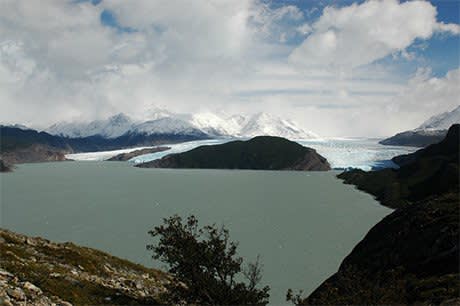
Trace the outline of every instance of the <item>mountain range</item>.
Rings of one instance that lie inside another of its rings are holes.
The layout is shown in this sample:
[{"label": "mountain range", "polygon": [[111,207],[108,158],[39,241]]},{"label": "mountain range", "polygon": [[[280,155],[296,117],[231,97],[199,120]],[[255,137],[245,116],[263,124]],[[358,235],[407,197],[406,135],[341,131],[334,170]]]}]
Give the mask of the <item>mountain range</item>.
[{"label": "mountain range", "polygon": [[457,106],[454,110],[433,116],[424,122],[418,127],[412,130],[402,132],[379,142],[384,145],[394,145],[411,146],[422,147],[439,142],[446,136],[448,128],[452,125],[460,122],[460,106]]},{"label": "mountain range", "polygon": [[185,135],[199,137],[209,136],[209,138],[220,137],[239,137],[246,138],[262,135],[266,135],[283,137],[291,139],[310,139],[319,137],[312,132],[306,131],[290,120],[284,119],[265,113],[259,113],[251,115],[240,115],[224,116],[209,112],[193,114],[178,114],[160,109],[155,109],[149,116],[150,120],[142,121],[134,120],[128,116],[122,113],[113,116],[103,120],[98,120],[90,122],[63,122],[55,124],[45,130],[49,134],[67,137],[76,138],[88,137],[97,135],[106,138],[115,138],[127,134],[142,134],[147,135],[158,134]]}]

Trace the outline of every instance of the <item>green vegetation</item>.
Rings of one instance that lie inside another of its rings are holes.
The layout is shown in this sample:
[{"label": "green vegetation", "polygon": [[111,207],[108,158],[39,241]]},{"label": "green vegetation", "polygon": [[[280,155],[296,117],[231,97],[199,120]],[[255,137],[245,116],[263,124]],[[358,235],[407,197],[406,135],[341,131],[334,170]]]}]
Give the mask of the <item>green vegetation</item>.
[{"label": "green vegetation", "polygon": [[[236,257],[237,244],[229,240],[229,232],[224,228],[218,228],[214,225],[200,228],[197,220],[193,215],[184,221],[177,215],[164,220],[164,225],[158,226],[149,232],[152,236],[160,238],[158,244],[147,245],[147,249],[153,251],[153,258],[161,260],[169,265],[169,272],[177,280],[167,285],[167,290],[162,297],[170,303],[208,305],[264,305],[268,303],[268,286],[261,289],[255,288],[261,279],[261,270],[258,259],[254,264],[249,264],[246,270],[242,271],[242,257]],[[242,273],[247,279],[247,283],[237,281]]]},{"label": "green vegetation", "polygon": [[299,144],[280,137],[260,136],[247,141],[234,141],[218,145],[202,146],[183,153],[169,155],[159,160],[137,165],[141,167],[176,168],[228,169],[245,169],[268,170],[328,170],[331,168],[325,158],[317,154],[315,150],[303,146]]}]

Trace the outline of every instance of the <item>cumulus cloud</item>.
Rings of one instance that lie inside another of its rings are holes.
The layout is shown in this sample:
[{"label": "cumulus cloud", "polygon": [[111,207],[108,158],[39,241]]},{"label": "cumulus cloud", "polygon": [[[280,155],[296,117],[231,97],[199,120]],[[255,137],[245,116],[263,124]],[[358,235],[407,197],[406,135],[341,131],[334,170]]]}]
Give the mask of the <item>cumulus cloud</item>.
[{"label": "cumulus cloud", "polygon": [[[27,0],[2,0],[0,4],[0,105],[4,111],[0,113],[0,122],[20,123],[43,129],[56,121],[88,120],[99,119],[121,112],[140,118],[148,116],[147,109],[158,106],[177,112],[222,111],[229,113],[266,111],[295,119],[309,129],[323,135],[387,134],[412,124],[416,126],[424,115],[428,117],[439,111],[423,98],[431,95],[422,92],[423,86],[432,91],[432,99],[446,110],[451,106],[454,89],[437,90],[427,85],[434,76],[420,71],[409,83],[394,70],[374,64],[366,65],[390,53],[404,60],[414,60],[413,50],[406,50],[416,38],[428,39],[436,33],[458,34],[458,25],[436,21],[436,9],[428,2],[371,1],[340,8],[327,7],[313,24],[309,12],[293,5],[271,5],[270,1],[252,0],[200,0],[192,1],[170,0],[103,0],[94,6],[90,1],[56,0],[31,1]],[[392,125],[383,122],[378,110],[383,108],[393,118]],[[100,20],[104,14],[114,17],[111,25]],[[454,82],[454,76],[439,77],[439,82]],[[353,68],[353,74],[344,73],[343,67]],[[423,108],[414,101],[425,101]],[[297,69],[303,65],[309,69]],[[392,23],[399,22],[397,29]]]},{"label": "cumulus cloud", "polygon": [[372,0],[359,4],[353,4],[349,6],[340,8],[332,7],[326,7],[321,16],[312,26],[312,33],[290,55],[291,62],[309,67],[326,66],[332,69],[347,69],[354,68],[371,63],[399,51],[403,51],[417,39],[428,39],[436,32],[448,32],[452,34],[459,34],[460,25],[437,22],[436,18],[437,12],[435,7],[427,1],[410,1],[401,3],[397,0]]},{"label": "cumulus cloud", "polygon": [[420,68],[408,82],[407,86],[392,99],[388,106],[390,112],[399,113],[408,119],[408,123],[416,123],[416,127],[434,114],[452,110],[460,104],[460,68],[454,69],[450,71],[443,77],[433,77],[430,68]]}]

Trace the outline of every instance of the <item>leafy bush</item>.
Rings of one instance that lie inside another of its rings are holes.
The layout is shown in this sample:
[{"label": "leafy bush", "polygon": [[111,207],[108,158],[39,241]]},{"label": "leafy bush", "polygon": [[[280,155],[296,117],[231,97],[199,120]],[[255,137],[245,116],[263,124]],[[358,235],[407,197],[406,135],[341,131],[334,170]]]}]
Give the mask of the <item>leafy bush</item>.
[{"label": "leafy bush", "polygon": [[[229,231],[223,227],[219,228],[214,225],[206,226],[201,229],[198,225],[198,221],[193,215],[184,220],[176,215],[164,220],[164,225],[154,227],[148,234],[159,238],[158,244],[147,245],[147,249],[153,251],[153,258],[163,261],[169,265],[169,273],[176,279],[168,285],[164,298],[171,303],[180,303],[210,305],[267,305],[269,296],[269,286],[260,289],[256,288],[261,279],[261,267],[258,258],[255,263],[248,264],[246,269],[242,269],[243,258],[236,256],[237,244],[229,240]],[[248,279],[245,283],[237,280],[244,278]]]}]

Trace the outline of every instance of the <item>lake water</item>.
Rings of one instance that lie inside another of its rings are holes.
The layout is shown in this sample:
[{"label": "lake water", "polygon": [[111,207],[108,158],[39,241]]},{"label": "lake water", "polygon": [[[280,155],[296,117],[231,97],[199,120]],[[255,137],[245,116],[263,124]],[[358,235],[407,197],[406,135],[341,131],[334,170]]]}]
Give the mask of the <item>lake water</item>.
[{"label": "lake water", "polygon": [[0,175],[1,195],[1,227],[31,235],[40,236],[57,241],[69,241],[103,250],[115,255],[152,267],[163,268],[161,264],[152,261],[144,246],[151,241],[146,231],[161,223],[162,218],[177,214],[184,216],[194,213],[202,224],[212,223],[223,224],[230,229],[231,238],[239,242],[239,254],[252,261],[260,254],[263,265],[263,283],[271,286],[271,304],[285,304],[285,294],[288,288],[301,289],[307,294],[338,269],[339,264],[371,227],[391,211],[381,206],[370,196],[359,191],[335,178],[336,172],[284,172],[262,171],[138,169],[122,162],[62,162],[19,165],[15,172]]}]

